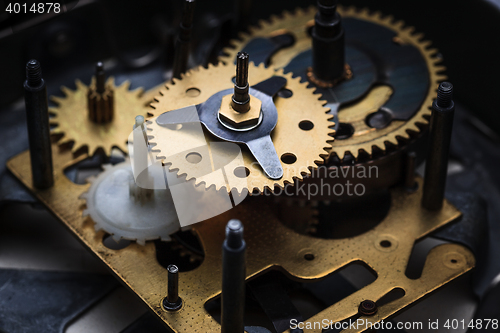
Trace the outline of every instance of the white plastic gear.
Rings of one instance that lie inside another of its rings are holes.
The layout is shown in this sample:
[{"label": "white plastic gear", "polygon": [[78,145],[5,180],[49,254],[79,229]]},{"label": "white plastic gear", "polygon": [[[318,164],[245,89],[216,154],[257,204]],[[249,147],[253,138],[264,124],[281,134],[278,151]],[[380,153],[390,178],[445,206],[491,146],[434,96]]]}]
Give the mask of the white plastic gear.
[{"label": "white plastic gear", "polygon": [[96,231],[103,230],[111,235],[116,242],[122,239],[135,241],[141,245],[145,245],[146,241],[158,239],[165,241],[171,241],[170,235],[181,229],[171,194],[169,189],[153,190],[151,199],[143,201],[135,199],[130,193],[130,186],[135,186],[130,159],[116,165],[104,165],[104,172],[88,180],[91,184],[90,189],[79,197],[86,200],[86,208],[83,212],[83,216],[89,216],[95,223]]}]

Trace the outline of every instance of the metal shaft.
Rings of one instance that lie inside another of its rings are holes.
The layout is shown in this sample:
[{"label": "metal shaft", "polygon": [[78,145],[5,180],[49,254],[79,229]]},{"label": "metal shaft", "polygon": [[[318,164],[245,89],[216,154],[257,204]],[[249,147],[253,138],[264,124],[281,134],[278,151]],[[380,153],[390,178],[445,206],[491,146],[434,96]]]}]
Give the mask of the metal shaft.
[{"label": "metal shaft", "polygon": [[315,17],[315,24],[312,33],[312,64],[314,77],[325,82],[334,82],[340,79],[344,74],[345,62],[344,29],[343,29],[340,16],[337,12],[337,0],[318,0],[318,11]]},{"label": "metal shaft", "polygon": [[106,87],[106,75],[104,70],[104,66],[102,62],[98,62],[96,65],[95,76],[95,86],[91,85],[88,90],[87,97],[88,116],[91,121],[97,124],[104,124],[109,123],[113,120],[114,114],[114,91],[110,86]]},{"label": "metal shaft", "polygon": [[190,53],[191,43],[191,37],[193,25],[195,2],[195,0],[184,0],[184,6],[178,35],[176,40],[175,47],[173,70],[173,78],[180,78],[180,75],[186,71],[188,67],[188,62]]},{"label": "metal shaft", "polygon": [[222,285],[222,316],[221,314],[222,333],[244,333],[244,314],[245,292],[246,265],[245,261],[246,245],[243,239],[243,224],[238,220],[230,220],[226,227],[226,238],[223,244],[223,262]]},{"label": "metal shaft", "polygon": [[40,63],[36,60],[30,60],[26,66],[26,73],[27,79],[24,84],[28,134],[29,140],[31,163],[33,186],[39,189],[45,189],[53,186],[54,182],[49,119],[47,94],[45,82],[42,77],[41,68]]},{"label": "metal shaft", "polygon": [[177,266],[173,265],[169,265],[168,268],[168,293],[167,298],[170,303],[175,303],[177,302],[179,298],[178,291],[178,270]]},{"label": "metal shaft", "polygon": [[104,67],[102,62],[98,62],[96,66],[96,89],[97,93],[101,94],[104,93],[105,89],[105,76]]},{"label": "metal shaft", "polygon": [[237,56],[236,75],[234,89],[234,93],[232,97],[232,106],[235,111],[242,113],[248,112],[250,109],[249,83],[248,84],[249,57],[248,53],[244,52],[239,52]]},{"label": "metal shaft", "polygon": [[179,310],[182,306],[182,300],[179,296],[178,290],[179,278],[178,274],[180,269],[175,265],[170,265],[167,267],[168,275],[168,291],[167,296],[163,300],[163,307],[168,311],[175,311]]},{"label": "metal shaft", "polygon": [[448,82],[444,82],[439,85],[437,97],[432,106],[432,112],[430,124],[430,141],[429,150],[426,163],[422,203],[423,207],[430,210],[438,210],[442,208],[444,198],[450,145],[455,107],[453,100],[453,85]]},{"label": "metal shaft", "polygon": [[405,163],[405,173],[404,184],[405,188],[409,191],[412,191],[416,189],[415,187],[416,183],[415,178],[416,156],[415,152],[411,151],[406,154]]},{"label": "metal shaft", "polygon": [[235,0],[235,16],[233,22],[233,31],[235,32],[243,30],[247,28],[250,23],[250,17],[252,5],[252,0]]}]

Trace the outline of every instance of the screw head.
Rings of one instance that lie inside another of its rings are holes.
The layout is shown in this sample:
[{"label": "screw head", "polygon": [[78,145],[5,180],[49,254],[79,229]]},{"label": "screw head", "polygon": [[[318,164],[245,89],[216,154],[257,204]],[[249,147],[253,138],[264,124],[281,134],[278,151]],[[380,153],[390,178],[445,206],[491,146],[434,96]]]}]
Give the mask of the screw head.
[{"label": "screw head", "polygon": [[358,309],[359,314],[365,316],[371,316],[377,313],[378,308],[375,302],[371,300],[365,300],[361,302]]}]

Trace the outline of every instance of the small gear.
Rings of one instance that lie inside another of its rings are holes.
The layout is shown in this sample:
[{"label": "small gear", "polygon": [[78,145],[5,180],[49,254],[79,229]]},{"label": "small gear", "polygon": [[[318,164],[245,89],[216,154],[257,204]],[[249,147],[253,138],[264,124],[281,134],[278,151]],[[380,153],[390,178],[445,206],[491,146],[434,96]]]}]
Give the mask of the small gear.
[{"label": "small gear", "polygon": [[[104,123],[94,123],[89,116],[87,95],[90,87],[76,79],[76,91],[63,86],[61,89],[66,97],[57,97],[51,96],[51,100],[59,106],[49,109],[55,116],[50,119],[51,126],[56,126],[51,130],[51,134],[57,137],[59,145],[63,146],[73,142],[72,152],[78,154],[86,145],[89,155],[93,155],[98,148],[102,148],[106,155],[110,155],[112,148],[116,147],[123,152],[127,153],[127,139],[132,130],[134,119],[137,115],[146,115],[148,108],[141,97],[143,89],[129,90],[130,82],[126,81],[119,86],[115,86],[114,79],[109,77],[106,85],[111,88],[114,94],[114,115],[111,121]],[[96,84],[94,79],[90,86]]]},{"label": "small gear", "polygon": [[[392,16],[382,16],[380,12],[371,13],[367,9],[359,10],[353,7],[349,8],[338,6],[337,10],[343,19],[354,19],[375,24],[395,33],[392,43],[400,45],[410,45],[417,49],[424,61],[428,70],[429,83],[427,89],[422,94],[422,102],[414,114],[407,120],[394,120],[387,126],[381,129],[368,126],[366,122],[367,117],[378,110],[390,97],[398,87],[391,87],[387,85],[373,88],[367,95],[355,103],[349,103],[339,109],[336,121],[339,125],[345,124],[345,127],[336,128],[337,132],[336,140],[332,143],[333,151],[341,160],[347,155],[352,155],[355,159],[363,151],[371,157],[374,149],[385,151],[388,145],[400,145],[410,138],[411,133],[421,133],[421,127],[427,125],[430,114],[430,109],[438,84],[447,78],[442,73],[446,68],[440,65],[441,59],[437,56],[438,50],[430,48],[431,42],[423,40],[423,34],[416,34],[413,27],[405,27],[402,21],[395,22]],[[261,20],[258,26],[249,28],[249,33],[241,33],[238,40],[233,40],[230,47],[224,48],[224,55],[218,59],[227,63],[233,63],[236,55],[239,51],[247,49],[251,42],[257,38],[268,38],[284,34],[289,34],[293,36],[294,44],[278,50],[270,56],[270,65],[279,68],[286,68],[292,61],[311,48],[311,41],[310,30],[313,26],[316,8],[313,6],[306,9],[298,9],[293,13],[285,11],[281,16],[274,15],[267,21]],[[346,31],[346,38],[349,38],[349,31]],[[353,70],[353,77],[358,74]],[[343,137],[345,132],[349,132],[347,136]]]},{"label": "small gear", "polygon": [[[205,138],[208,144],[201,148],[191,144],[194,140],[179,131],[163,129],[153,118],[147,121],[151,144],[158,155],[171,170],[179,170],[179,175],[185,175],[188,181],[194,179],[197,185],[203,183],[209,188],[213,185],[218,190],[224,187],[228,192],[235,188],[240,194],[245,190],[256,193],[268,189],[273,192],[276,185],[282,188],[287,184],[310,174],[312,169],[316,169],[318,164],[323,164],[331,145],[333,130],[329,127],[333,126],[323,101],[308,88],[306,83],[300,83],[300,78],[292,78],[292,75],[261,66],[255,66],[251,63],[249,67],[249,80],[251,86],[275,76],[287,78],[286,88],[287,96],[281,97],[279,93],[274,100],[278,115],[277,124],[271,134],[271,138],[283,168],[283,178],[276,180],[268,178],[261,169],[255,166],[255,159],[249,151],[242,148],[243,165],[235,165],[235,175],[237,169],[246,168],[246,180],[230,186],[223,177],[216,177],[210,174],[199,177],[187,159],[188,155],[196,154],[203,159],[211,160],[209,149],[213,149],[213,142],[218,141],[208,133]],[[174,79],[172,83],[168,83],[152,105],[153,109],[149,112],[156,117],[169,111],[176,110],[204,102],[217,93],[232,87],[235,67],[220,63],[216,66],[210,65],[206,68],[201,67],[184,75],[181,80]],[[174,156],[165,156],[168,147],[175,147],[178,152],[184,153],[179,159]],[[211,171],[216,171],[213,166]]]},{"label": "small gear", "polygon": [[103,165],[104,171],[95,178],[88,179],[91,185],[88,191],[82,194],[81,198],[86,200],[86,208],[83,212],[83,216],[89,216],[95,223],[95,230],[103,230],[112,235],[116,241],[123,239],[136,241],[143,246],[146,241],[160,238],[163,241],[170,241],[170,235],[180,230],[180,226],[171,194],[169,190],[147,190],[147,195],[143,196],[135,183],[130,159],[116,165]]}]

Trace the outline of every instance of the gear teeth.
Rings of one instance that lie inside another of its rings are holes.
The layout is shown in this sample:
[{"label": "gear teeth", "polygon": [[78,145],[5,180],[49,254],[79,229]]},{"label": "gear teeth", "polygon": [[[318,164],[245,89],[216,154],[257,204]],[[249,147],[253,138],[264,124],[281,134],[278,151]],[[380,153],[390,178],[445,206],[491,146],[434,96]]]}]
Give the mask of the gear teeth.
[{"label": "gear teeth", "polygon": [[[117,88],[125,90],[129,90],[131,84],[129,80],[124,81],[121,85],[120,84]],[[108,80],[108,85],[111,79],[111,76]]]},{"label": "gear teeth", "polygon": [[379,11],[375,11],[372,15],[372,17],[378,20],[382,20],[381,21],[383,20],[382,13]]},{"label": "gear teeth", "polygon": [[144,239],[136,239],[137,244],[142,245],[140,246],[145,246],[146,244],[146,240]]},{"label": "gear teeth", "polygon": [[370,11],[366,8],[362,8],[358,13],[363,16],[371,16]]},{"label": "gear teeth", "polygon": [[407,131],[411,131],[416,133],[420,132],[420,130],[417,126],[416,124],[412,124],[407,127]]},{"label": "gear teeth", "polygon": [[272,14],[269,19],[269,23],[273,24],[274,23],[280,20],[281,19],[278,15],[274,14]]},{"label": "gear teeth", "polygon": [[95,176],[91,176],[85,179],[85,181],[86,183],[91,184],[95,182],[93,181],[95,181],[97,177]]},{"label": "gear teeth", "polygon": [[[356,10],[354,6],[349,6],[347,7],[343,7],[341,10],[342,14],[340,15],[346,16],[350,16],[355,14],[356,12]],[[313,9],[314,11],[314,6]]]},{"label": "gear teeth", "polygon": [[[62,140],[58,142],[58,146],[60,147],[67,146],[71,145],[74,141],[72,139],[68,138],[63,138]],[[73,151],[77,149],[72,148],[72,152]]]},{"label": "gear teeth", "polygon": [[440,66],[437,66],[435,67],[437,72],[440,73],[444,72],[448,69],[444,66],[438,65]]},{"label": "gear teeth", "polygon": [[168,242],[172,241],[171,237],[167,236],[163,237],[161,237],[160,240],[164,242]]},{"label": "gear teeth", "polygon": [[63,133],[58,126],[58,123],[56,122],[51,122],[48,124],[52,127],[53,126],[57,126],[54,128],[50,129],[50,134],[52,135],[56,135],[63,134]]},{"label": "gear teeth", "polygon": [[61,86],[61,90],[65,95],[67,97],[71,96],[71,95],[73,92],[74,91],[69,88],[65,86]]},{"label": "gear teeth", "polygon": [[416,29],[412,26],[410,26],[406,28],[405,27],[404,31],[409,34],[412,35],[414,34],[415,30]]},{"label": "gear teeth", "polygon": [[119,243],[122,238],[121,236],[114,234],[110,236],[112,237],[112,238],[115,242]]},{"label": "gear teeth", "polygon": [[442,82],[446,80],[447,80],[448,77],[445,75],[436,75],[436,79],[438,83]]},{"label": "gear teeth", "polygon": [[[281,19],[290,19],[294,17],[295,16],[295,12],[293,13],[289,12],[288,10],[284,10],[282,13],[283,18]],[[279,17],[278,18],[279,20]]]},{"label": "gear teeth", "polygon": [[[59,97],[55,96],[50,96],[50,101],[51,101],[59,106],[62,102],[63,103],[66,98]],[[53,108],[52,110],[57,110]]]},{"label": "gear teeth", "polygon": [[128,85],[129,87],[130,83],[128,80],[124,82],[121,86],[117,87],[115,83],[115,78],[112,76],[111,76],[107,79],[106,84],[116,88],[126,88],[123,90],[128,90]]},{"label": "gear teeth", "polygon": [[392,24],[394,20],[394,16],[390,15],[385,16],[382,20],[384,23],[388,24]]},{"label": "gear teeth", "polygon": [[89,211],[86,209],[85,208],[82,212],[82,217],[86,217],[90,215]]},{"label": "gear teeth", "polygon": [[428,50],[428,51],[431,56],[435,56],[437,55],[439,51],[437,49],[433,48],[429,49]]},{"label": "gear teeth", "polygon": [[398,30],[402,30],[405,25],[405,22],[401,20],[399,20],[394,23],[394,27]]},{"label": "gear teeth", "polygon": [[81,80],[77,79],[75,81],[75,85],[77,89],[78,90],[82,89],[86,89],[87,87]]},{"label": "gear teeth", "polygon": [[421,41],[422,45],[425,49],[428,49],[432,44],[432,42],[427,40],[423,41]]}]

